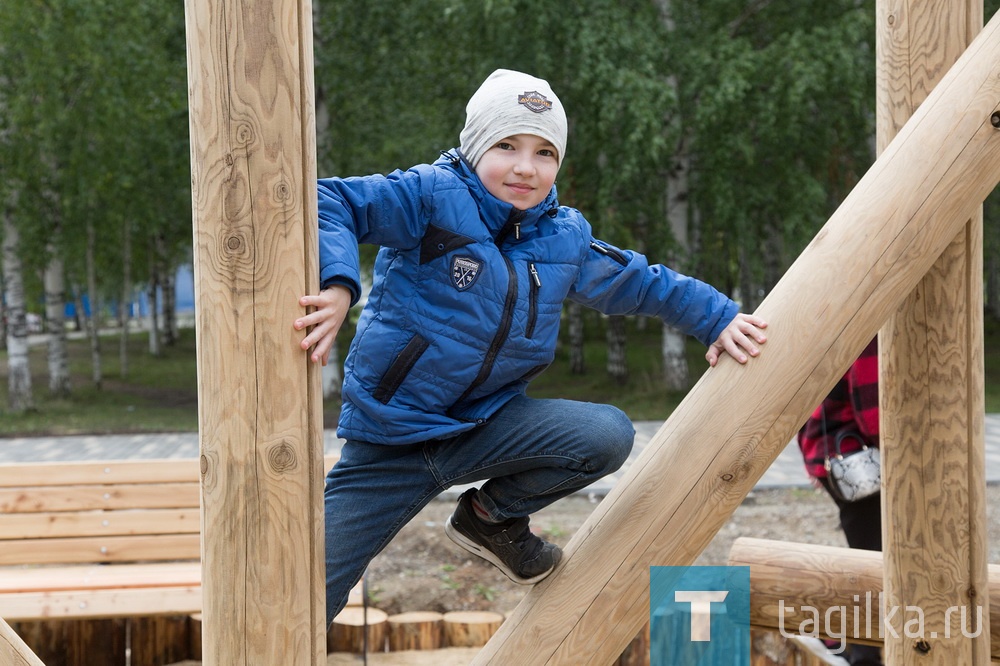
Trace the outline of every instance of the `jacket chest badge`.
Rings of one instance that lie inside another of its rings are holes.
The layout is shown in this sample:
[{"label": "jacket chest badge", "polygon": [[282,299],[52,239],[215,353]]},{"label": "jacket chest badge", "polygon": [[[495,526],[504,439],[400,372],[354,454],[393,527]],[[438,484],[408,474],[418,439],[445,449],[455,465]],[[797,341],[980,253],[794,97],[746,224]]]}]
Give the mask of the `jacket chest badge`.
[{"label": "jacket chest badge", "polygon": [[453,286],[460,291],[464,291],[470,288],[476,280],[480,272],[482,266],[482,262],[468,257],[457,256],[453,258],[451,268],[451,278]]}]

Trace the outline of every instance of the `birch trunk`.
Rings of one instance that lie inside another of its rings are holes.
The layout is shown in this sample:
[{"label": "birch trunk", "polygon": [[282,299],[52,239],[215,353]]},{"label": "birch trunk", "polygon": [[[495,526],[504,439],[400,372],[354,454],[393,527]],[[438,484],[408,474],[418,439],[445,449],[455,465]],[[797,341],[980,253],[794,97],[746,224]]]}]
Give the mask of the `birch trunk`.
[{"label": "birch trunk", "polygon": [[[667,176],[667,216],[673,238],[680,251],[670,258],[675,269],[684,272],[687,268],[678,255],[689,252],[688,232],[689,218],[688,194],[690,167],[690,158],[688,154],[687,141],[682,139],[677,149],[672,168]],[[665,324],[662,331],[661,346],[664,385],[670,391],[685,391],[690,387],[690,372],[685,351],[686,341],[684,334],[672,327]]]},{"label": "birch trunk", "polygon": [[686,356],[686,340],[684,335],[671,326],[664,325],[662,330],[661,345],[661,351],[663,362],[663,377],[666,388],[671,391],[684,391],[688,389],[690,383],[689,368]]},{"label": "birch trunk", "polygon": [[148,300],[149,318],[149,353],[154,357],[159,357],[161,354],[161,342],[159,334],[158,297],[159,278],[158,265],[155,256],[155,252],[150,252]]},{"label": "birch trunk", "polygon": [[88,335],[90,342],[92,365],[92,381],[96,387],[101,388],[103,378],[101,353],[99,337],[100,325],[100,300],[98,295],[97,286],[95,258],[96,242],[96,230],[92,223],[88,222],[86,230],[87,237],[86,256],[86,268],[90,311],[87,319]]},{"label": "birch trunk", "polygon": [[19,252],[19,233],[6,213],[4,217],[3,267],[6,307],[8,322],[7,331],[8,365],[8,406],[13,413],[23,413],[34,408],[29,357],[29,346],[22,267]]},{"label": "birch trunk", "polygon": [[343,380],[339,355],[336,343],[331,348],[327,365],[322,367],[323,399],[340,399]]},{"label": "birch trunk", "polygon": [[618,315],[607,317],[607,372],[617,384],[624,385],[628,380],[628,371],[626,355],[626,342],[625,317]]},{"label": "birch trunk", "polygon": [[132,258],[132,224],[126,221],[123,232],[123,252],[122,263],[123,267],[121,301],[119,311],[120,332],[119,341],[119,373],[121,378],[127,378],[129,374],[128,346],[132,284],[131,268]]},{"label": "birch trunk", "polygon": [[48,248],[49,260],[44,273],[44,282],[46,317],[46,324],[48,335],[48,360],[49,390],[54,396],[65,397],[71,393],[71,383],[68,358],[65,318],[65,306],[66,302],[64,265],[55,243],[51,243]]},{"label": "birch trunk", "polygon": [[570,303],[568,307],[569,351],[570,374],[586,374],[584,347],[584,322],[582,306],[576,303]]},{"label": "birch trunk", "polygon": [[162,298],[163,333],[163,344],[167,346],[172,346],[176,343],[178,336],[178,331],[176,313],[176,281],[173,270],[168,269],[163,271],[161,284]]}]

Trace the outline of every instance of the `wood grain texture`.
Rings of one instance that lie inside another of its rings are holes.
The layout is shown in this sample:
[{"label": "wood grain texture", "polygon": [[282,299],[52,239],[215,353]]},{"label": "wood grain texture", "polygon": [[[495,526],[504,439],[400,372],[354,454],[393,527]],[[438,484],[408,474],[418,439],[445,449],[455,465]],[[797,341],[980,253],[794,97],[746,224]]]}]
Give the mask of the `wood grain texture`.
[{"label": "wood grain texture", "polygon": [[617,485],[574,536],[557,571],[533,588],[473,663],[477,664],[584,664],[602,666],[614,660],[648,617],[649,565],[691,565],[815,407],[964,226],[1000,178],[1000,134],[989,121],[1000,105],[1000,18],[995,18],[939,84],[761,305],[757,313],[771,323],[763,356],[743,367],[727,359],[703,375]]},{"label": "wood grain texture", "polygon": [[11,666],[45,666],[24,643],[20,638],[3,619],[0,619],[0,663],[7,664]]},{"label": "wood grain texture", "polygon": [[388,614],[381,610],[373,608],[348,607],[335,617],[327,635],[326,649],[330,652],[346,652],[358,654],[380,653],[385,651],[388,632]]},{"label": "wood grain texture", "polygon": [[[883,591],[883,553],[853,549],[742,537],[734,541],[728,561],[731,566],[750,566],[751,625],[798,634],[801,624],[809,621],[813,611],[803,612],[803,606],[815,609],[823,619],[832,608],[834,628],[840,629],[840,618],[844,619],[844,630],[852,642],[878,645],[894,631],[902,634],[904,627],[879,628],[881,619],[891,620],[890,615],[903,617],[908,623],[920,619],[915,607],[900,606],[892,613],[893,603],[884,597],[885,609],[880,611],[879,596]],[[923,613],[923,629],[929,641],[931,632],[952,635],[978,632],[978,610],[970,609],[964,613],[965,625],[959,625],[963,618],[961,609],[936,608]],[[989,600],[981,599],[984,635],[1000,636],[1000,565],[990,565],[988,578]],[[986,647],[991,650],[993,659],[1000,658],[1000,640]],[[905,628],[914,633],[918,625],[914,623]],[[925,654],[924,659],[934,658]]]},{"label": "wood grain texture", "polygon": [[443,646],[443,615],[437,612],[429,611],[413,611],[388,616],[388,651],[421,650],[438,649]]},{"label": "wood grain texture", "polygon": [[186,3],[193,210],[204,546],[203,650],[206,662],[224,664],[269,663],[319,664],[325,662],[325,608],[322,541],[322,427],[320,375],[297,345],[303,334],[294,332],[290,323],[301,314],[298,297],[318,291],[315,144],[311,4],[302,0],[190,0]]},{"label": "wood grain texture", "polygon": [[455,647],[476,647],[485,645],[501,626],[504,621],[504,616],[499,613],[488,611],[451,611],[443,614],[444,641],[446,646]]},{"label": "wood grain texture", "polygon": [[[880,338],[883,497],[886,604],[902,608],[921,607],[929,621],[925,637],[906,637],[903,615],[893,616],[885,648],[888,664],[989,664],[990,637],[986,631],[972,638],[947,630],[943,625],[945,608],[980,605],[986,591],[987,544],[985,493],[983,359],[982,215],[980,206],[883,328]],[[973,0],[880,0],[878,12],[877,142],[880,148],[888,144],[973,39],[982,24],[982,2]]]}]

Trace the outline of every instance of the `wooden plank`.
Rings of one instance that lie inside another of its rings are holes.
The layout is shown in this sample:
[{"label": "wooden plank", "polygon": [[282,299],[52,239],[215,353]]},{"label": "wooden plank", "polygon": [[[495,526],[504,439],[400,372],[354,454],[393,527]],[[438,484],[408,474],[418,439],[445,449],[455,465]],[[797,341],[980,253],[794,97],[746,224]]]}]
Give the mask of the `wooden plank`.
[{"label": "wooden plank", "polygon": [[603,666],[613,661],[648,618],[649,565],[691,565],[814,409],[902,300],[907,297],[1000,179],[1000,133],[989,121],[1000,105],[1000,19],[997,15],[974,42],[762,303],[757,313],[769,322],[767,349],[745,367],[727,359],[705,373],[566,547],[564,559],[553,574],[532,588],[473,664],[572,664]]},{"label": "wooden plank", "polygon": [[[151,484],[198,481],[200,476],[200,461],[196,458],[180,459],[135,459],[100,461],[79,461],[8,463],[0,464],[0,488],[43,486],[61,486],[117,484]],[[339,458],[338,453],[324,456],[324,473],[328,471]]]},{"label": "wooden plank", "polygon": [[145,485],[138,484],[103,486],[77,486],[34,488],[0,488],[0,513],[68,512],[69,511],[160,508],[199,507],[199,486],[197,482]]},{"label": "wooden plank", "polygon": [[186,0],[186,8],[200,426],[201,435],[205,586],[203,652],[206,663],[262,663],[326,664],[322,484],[322,412],[321,369],[298,347],[303,335],[290,325],[302,312],[297,299],[319,289],[311,3],[307,0]]},{"label": "wooden plank", "polygon": [[8,514],[0,522],[0,550],[5,546],[1,543],[6,540],[38,539],[79,536],[110,536],[152,534],[198,533],[200,529],[200,511],[198,507],[183,509],[167,509],[133,510]]},{"label": "wooden plank", "polygon": [[201,585],[184,586],[155,588],[154,592],[146,588],[126,588],[110,590],[98,590],[20,593],[0,596],[0,616],[10,621],[33,620],[47,618],[60,619],[118,617],[167,614],[186,614],[199,612],[202,606]]},{"label": "wooden plank", "polygon": [[12,569],[0,569],[0,595],[25,592],[47,592],[131,588],[184,587],[199,585],[201,580],[201,562],[172,562],[151,564],[117,564],[113,566],[98,565],[80,566],[52,566]]},{"label": "wooden plank", "polygon": [[149,535],[118,537],[93,537],[48,539],[43,541],[6,541],[0,551],[0,565],[76,563],[100,563],[196,559],[200,558],[200,535],[196,533],[175,535]]},{"label": "wooden plank", "polygon": [[45,666],[24,643],[20,638],[2,618],[0,618],[0,663],[10,666]]},{"label": "wooden plank", "polygon": [[68,462],[64,461],[50,462],[6,463],[0,466],[0,487],[51,486],[83,485],[96,483],[129,484],[183,482],[197,480],[199,475],[199,460],[190,459],[164,459]]},{"label": "wooden plank", "polygon": [[[922,608],[927,628],[920,637],[905,635],[903,614],[893,615],[885,648],[887,664],[989,664],[989,631],[970,636],[945,628],[945,609],[982,603],[987,587],[988,536],[986,518],[983,381],[983,331],[982,211],[980,206],[883,328],[880,335],[883,511],[886,603],[890,606]],[[883,151],[975,37],[982,25],[983,0],[928,0],[924,2],[878,1],[877,6],[877,148]]]}]

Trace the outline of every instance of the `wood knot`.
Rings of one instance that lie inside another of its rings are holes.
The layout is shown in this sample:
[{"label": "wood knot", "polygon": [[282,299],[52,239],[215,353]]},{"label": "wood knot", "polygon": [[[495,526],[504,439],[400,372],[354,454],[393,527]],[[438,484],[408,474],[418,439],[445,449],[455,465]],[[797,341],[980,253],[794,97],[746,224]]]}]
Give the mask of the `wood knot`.
[{"label": "wood knot", "polygon": [[287,202],[291,197],[291,190],[286,181],[282,181],[274,185],[274,197],[277,202]]},{"label": "wood knot", "polygon": [[232,252],[238,252],[242,245],[242,239],[237,236],[230,236],[226,241],[226,247]]},{"label": "wood knot", "polygon": [[200,474],[203,476],[207,475],[209,464],[207,456],[201,454],[200,459]]},{"label": "wood knot", "polygon": [[267,457],[268,463],[271,469],[276,472],[283,473],[295,468],[297,461],[297,457],[293,448],[286,442],[282,442],[270,448]]},{"label": "wood knot", "polygon": [[728,482],[732,481],[734,478],[734,474],[730,473],[726,473],[721,476],[721,480]]},{"label": "wood knot", "polygon": [[991,125],[995,128],[1000,129],[1000,112],[994,112],[991,117]]},{"label": "wood knot", "polygon": [[238,144],[243,146],[247,146],[253,143],[255,139],[255,134],[253,128],[247,123],[242,123],[237,127],[236,136]]}]

